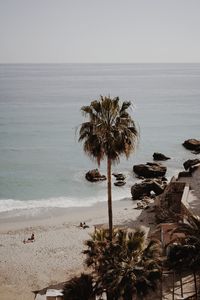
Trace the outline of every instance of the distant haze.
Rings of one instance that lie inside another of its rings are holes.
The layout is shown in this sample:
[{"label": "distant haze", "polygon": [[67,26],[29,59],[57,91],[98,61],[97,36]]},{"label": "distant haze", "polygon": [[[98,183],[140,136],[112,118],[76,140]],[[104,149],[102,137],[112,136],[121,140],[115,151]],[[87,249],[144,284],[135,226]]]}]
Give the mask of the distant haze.
[{"label": "distant haze", "polygon": [[78,63],[95,62],[100,63],[107,62],[111,63],[142,62],[200,62],[200,0],[76,0],[0,0],[0,63]]}]

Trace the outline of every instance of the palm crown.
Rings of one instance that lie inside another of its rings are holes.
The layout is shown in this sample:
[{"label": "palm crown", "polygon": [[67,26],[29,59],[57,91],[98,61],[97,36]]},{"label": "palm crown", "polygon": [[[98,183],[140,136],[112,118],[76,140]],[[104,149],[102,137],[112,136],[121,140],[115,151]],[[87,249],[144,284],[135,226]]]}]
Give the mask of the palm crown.
[{"label": "palm crown", "polygon": [[131,106],[131,102],[123,102],[121,106],[119,103],[119,98],[117,97],[113,99],[106,97],[101,96],[100,101],[96,100],[91,102],[90,106],[83,106],[81,109],[85,116],[89,116],[89,121],[82,124],[80,130],[79,142],[80,141],[84,140],[84,151],[92,157],[96,159],[99,165],[102,159],[106,156],[114,162],[119,161],[119,155],[124,154],[128,157],[135,148],[137,134],[137,130],[134,122],[131,117],[127,111],[127,109]]}]

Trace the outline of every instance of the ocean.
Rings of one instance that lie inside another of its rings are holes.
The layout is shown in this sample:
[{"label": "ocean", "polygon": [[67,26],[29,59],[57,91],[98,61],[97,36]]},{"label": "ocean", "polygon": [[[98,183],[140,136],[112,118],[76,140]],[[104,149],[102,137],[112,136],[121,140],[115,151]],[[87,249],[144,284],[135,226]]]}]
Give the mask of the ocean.
[{"label": "ocean", "polygon": [[[123,156],[118,164],[113,166],[113,172],[123,172],[126,176],[127,185],[120,187],[113,186],[113,201],[125,198],[131,198],[130,188],[137,180],[132,170],[134,164],[152,161],[153,152],[161,152],[172,158],[162,164],[167,166],[167,177],[169,178],[183,169],[183,162],[188,159],[198,157],[182,147],[182,142],[189,138],[200,138],[200,64],[1,64],[0,69],[0,212],[57,207],[65,207],[88,206],[107,199],[106,182],[91,183],[86,181],[85,174],[88,170],[97,168],[97,164],[90,160],[83,151],[82,144],[78,143],[78,128],[85,120],[81,113],[80,108],[85,105],[89,105],[92,100],[99,99],[100,95],[113,97],[119,96],[121,100],[131,100],[134,106],[133,117],[140,130],[140,141],[135,153],[127,160]],[[100,165],[100,172],[106,175],[106,162]]]}]

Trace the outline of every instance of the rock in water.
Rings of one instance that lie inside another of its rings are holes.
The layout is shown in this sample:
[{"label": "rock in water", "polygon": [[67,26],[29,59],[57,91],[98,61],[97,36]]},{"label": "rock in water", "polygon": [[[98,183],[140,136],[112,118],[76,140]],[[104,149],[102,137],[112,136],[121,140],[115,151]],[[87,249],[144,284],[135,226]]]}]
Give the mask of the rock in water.
[{"label": "rock in water", "polygon": [[146,178],[156,178],[165,176],[167,169],[166,167],[159,163],[149,163],[149,162],[145,164],[141,164],[133,166],[133,170],[138,176],[142,176]]},{"label": "rock in water", "polygon": [[117,179],[115,180],[124,181],[126,177],[124,174],[120,173],[113,173],[112,175]]},{"label": "rock in water", "polygon": [[122,180],[119,180],[113,183],[115,184],[113,185],[118,186],[122,186],[126,184],[126,182]]},{"label": "rock in water", "polygon": [[183,142],[185,143],[182,144],[186,149],[191,150],[198,152],[200,152],[200,140],[194,139],[189,139]]},{"label": "rock in water", "polygon": [[157,195],[161,194],[164,190],[164,189],[159,183],[154,180],[146,180],[142,182],[134,184],[131,188],[132,199],[134,200],[141,199],[145,196],[150,196],[152,191]]},{"label": "rock in water", "polygon": [[156,151],[153,155],[154,160],[162,161],[170,159],[170,157],[168,157],[161,153],[157,152]]},{"label": "rock in water", "polygon": [[106,176],[105,175],[101,175],[99,171],[97,170],[99,169],[93,169],[95,170],[91,170],[86,173],[85,177],[88,181],[92,182],[103,181],[101,180],[106,180]]},{"label": "rock in water", "polygon": [[191,167],[195,165],[200,163],[200,159],[190,159],[186,161],[183,163],[183,165],[185,169],[186,170],[187,170]]}]

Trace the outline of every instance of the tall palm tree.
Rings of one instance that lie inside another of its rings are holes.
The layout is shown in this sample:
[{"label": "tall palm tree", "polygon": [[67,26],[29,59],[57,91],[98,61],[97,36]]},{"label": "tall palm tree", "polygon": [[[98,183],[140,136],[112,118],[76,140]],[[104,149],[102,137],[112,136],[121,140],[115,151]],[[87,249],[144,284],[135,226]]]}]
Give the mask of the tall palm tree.
[{"label": "tall palm tree", "polygon": [[110,239],[112,239],[112,230],[113,226],[112,213],[112,202],[111,179],[111,169],[112,163],[119,162],[120,155],[124,154],[128,158],[129,156],[135,149],[138,133],[134,122],[127,110],[131,107],[131,102],[126,101],[120,104],[119,97],[113,98],[100,96],[100,100],[93,100],[89,106],[83,106],[81,110],[85,116],[90,119],[86,122],[82,123],[79,134],[79,141],[84,141],[84,151],[100,165],[100,163],[106,156],[107,160],[107,174],[108,208],[109,230]]}]

